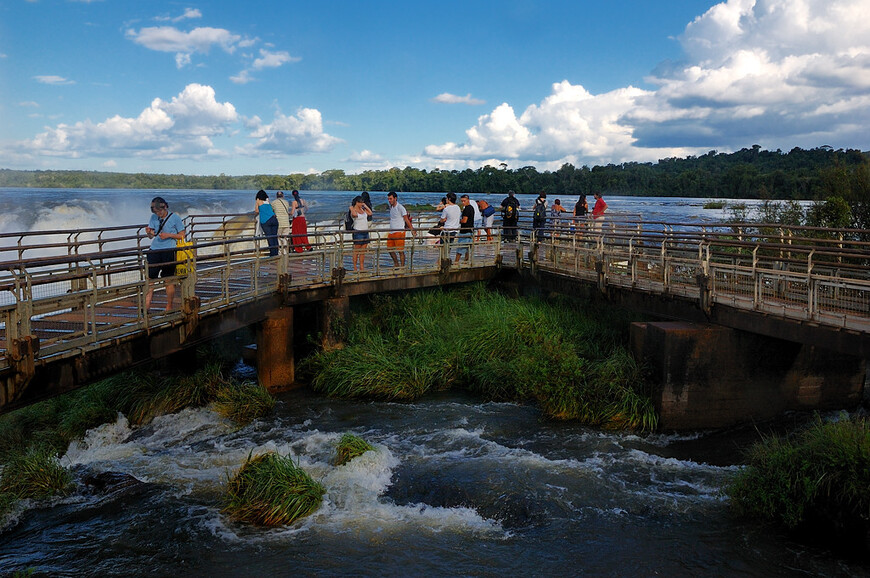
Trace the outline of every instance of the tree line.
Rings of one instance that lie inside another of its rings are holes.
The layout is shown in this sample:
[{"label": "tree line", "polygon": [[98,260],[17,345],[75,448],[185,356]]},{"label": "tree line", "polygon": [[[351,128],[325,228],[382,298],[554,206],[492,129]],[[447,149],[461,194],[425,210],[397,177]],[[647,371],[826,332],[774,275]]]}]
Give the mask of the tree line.
[{"label": "tree line", "polygon": [[463,170],[419,169],[411,167],[369,170],[353,175],[337,168],[314,174],[295,173],[286,175],[204,176],[177,174],[120,173],[87,171],[30,171],[0,170],[0,187],[181,189],[272,190],[358,190],[420,192],[503,193],[509,190],[530,194],[541,192],[556,195],[590,195],[597,190],[607,195],[759,199],[803,199],[824,200],[834,195],[849,200],[866,198],[870,192],[870,153],[852,149],[843,150],[825,146],[807,150],[795,148],[788,152],[762,150],[758,144],[732,153],[709,152],[700,156],[662,159],[654,163],[630,162],[615,164],[576,167],[568,163],[554,171],[538,171],[533,165],[512,169],[505,164]]}]

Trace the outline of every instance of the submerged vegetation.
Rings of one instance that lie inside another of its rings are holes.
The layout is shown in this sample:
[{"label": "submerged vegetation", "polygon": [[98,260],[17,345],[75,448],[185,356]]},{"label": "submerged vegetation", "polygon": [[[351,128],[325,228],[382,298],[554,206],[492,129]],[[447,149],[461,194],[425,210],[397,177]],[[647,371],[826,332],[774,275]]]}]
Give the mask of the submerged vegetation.
[{"label": "submerged vegetation", "polygon": [[274,452],[269,452],[252,457],[250,455],[237,474],[229,479],[225,507],[223,511],[235,520],[266,526],[276,526],[289,524],[298,519],[314,512],[320,507],[325,489],[322,485],[314,480],[288,456],[281,456]]},{"label": "submerged vegetation", "polygon": [[609,309],[594,312],[578,300],[558,297],[552,301],[506,297],[478,284],[450,291],[433,290],[396,297],[377,297],[370,300],[371,307],[357,314],[349,330],[348,346],[339,350],[319,352],[302,364],[302,369],[309,372],[314,389],[338,397],[413,401],[426,393],[458,387],[493,400],[537,401],[548,416],[558,419],[576,419],[590,425],[616,429],[654,430],[657,420],[651,400],[646,394],[642,371],[626,349],[628,320]]},{"label": "submerged vegetation", "polygon": [[818,419],[808,427],[789,437],[770,436],[753,446],[748,453],[749,465],[736,475],[726,489],[736,514],[779,523],[790,529],[812,529],[819,533],[860,541],[870,533],[870,425],[865,418],[856,417],[828,423]]},{"label": "submerged vegetation", "polygon": [[338,465],[343,465],[368,451],[374,450],[373,446],[363,439],[355,435],[345,432],[342,436],[337,446],[335,464]]}]

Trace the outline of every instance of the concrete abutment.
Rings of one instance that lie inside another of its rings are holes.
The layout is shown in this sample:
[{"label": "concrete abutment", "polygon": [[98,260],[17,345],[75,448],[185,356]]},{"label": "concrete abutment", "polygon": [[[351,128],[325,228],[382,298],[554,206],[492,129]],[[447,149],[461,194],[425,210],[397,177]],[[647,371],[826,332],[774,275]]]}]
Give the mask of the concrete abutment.
[{"label": "concrete abutment", "polygon": [[723,427],[749,421],[769,419],[790,410],[853,409],[862,402],[866,370],[865,359],[824,349],[711,324],[684,322],[650,322],[631,324],[631,346],[636,358],[643,361],[649,369],[653,388],[652,396],[660,417],[660,429],[676,430]]}]

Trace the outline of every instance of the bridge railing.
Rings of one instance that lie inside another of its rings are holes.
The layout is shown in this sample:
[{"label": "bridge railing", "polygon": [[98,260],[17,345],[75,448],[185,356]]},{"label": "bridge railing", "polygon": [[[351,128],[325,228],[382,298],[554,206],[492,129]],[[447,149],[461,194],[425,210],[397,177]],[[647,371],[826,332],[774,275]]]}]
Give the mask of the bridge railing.
[{"label": "bridge railing", "polygon": [[[39,359],[46,360],[56,356],[71,356],[100,347],[135,332],[184,322],[192,317],[230,307],[276,292],[282,284],[288,289],[334,284],[338,275],[346,282],[438,272],[456,248],[453,244],[438,245],[408,236],[404,250],[407,262],[404,268],[394,267],[389,253],[398,251],[385,245],[387,230],[372,230],[370,243],[356,249],[366,256],[366,270],[354,271],[351,232],[337,230],[313,232],[308,235],[311,250],[298,252],[284,248],[275,256],[270,256],[266,239],[244,230],[217,236],[210,222],[226,222],[224,218],[198,217],[188,222],[188,234],[194,243],[185,275],[149,281],[146,272],[146,252],[141,235],[119,236],[123,249],[99,250],[101,241],[32,243],[26,250],[45,251],[51,255],[0,262],[0,352],[0,369],[5,369],[27,357],[26,347],[34,347],[32,337],[38,336]],[[473,267],[495,264],[501,248],[496,237],[491,243],[473,242],[468,261],[462,261],[454,267]],[[164,312],[158,296],[154,299],[161,309],[145,309],[145,295],[151,288],[159,293],[169,283],[178,285],[175,307],[170,312]]]},{"label": "bridge railing", "polygon": [[608,285],[699,300],[702,307],[707,308],[717,303],[794,319],[865,332],[870,330],[870,252],[865,242],[838,235],[833,237],[803,236],[808,228],[792,228],[788,235],[761,232],[735,240],[731,231],[696,226],[670,230],[655,230],[655,225],[619,224],[611,223],[596,233],[586,228],[570,236],[550,229],[523,236],[522,266],[543,269],[597,282],[603,291]]}]

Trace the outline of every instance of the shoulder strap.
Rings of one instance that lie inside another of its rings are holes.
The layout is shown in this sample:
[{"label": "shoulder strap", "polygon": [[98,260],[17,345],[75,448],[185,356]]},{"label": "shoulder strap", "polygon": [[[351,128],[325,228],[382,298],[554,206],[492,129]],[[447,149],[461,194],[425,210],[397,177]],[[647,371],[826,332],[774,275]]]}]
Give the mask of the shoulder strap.
[{"label": "shoulder strap", "polygon": [[159,227],[155,233],[155,236],[158,236],[166,223],[172,215],[173,213],[170,212],[165,219],[159,220]]}]

